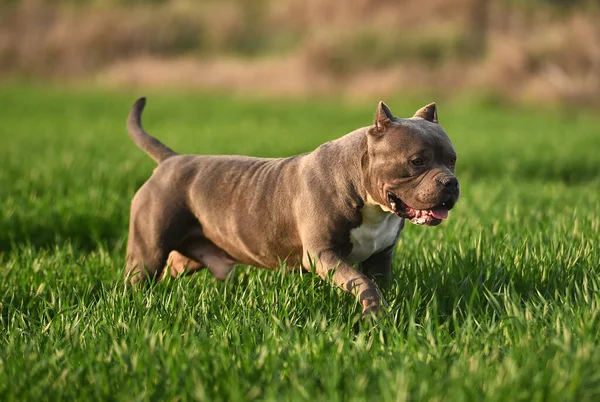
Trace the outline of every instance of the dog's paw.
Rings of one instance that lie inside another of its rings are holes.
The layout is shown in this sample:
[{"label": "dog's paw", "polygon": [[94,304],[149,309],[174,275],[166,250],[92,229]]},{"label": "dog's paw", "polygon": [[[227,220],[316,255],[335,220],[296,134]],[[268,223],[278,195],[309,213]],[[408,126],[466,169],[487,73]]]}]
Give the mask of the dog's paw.
[{"label": "dog's paw", "polygon": [[378,303],[379,304],[373,304],[364,307],[362,313],[362,317],[363,321],[377,321],[377,319],[383,315],[385,311],[385,307],[383,305]]}]

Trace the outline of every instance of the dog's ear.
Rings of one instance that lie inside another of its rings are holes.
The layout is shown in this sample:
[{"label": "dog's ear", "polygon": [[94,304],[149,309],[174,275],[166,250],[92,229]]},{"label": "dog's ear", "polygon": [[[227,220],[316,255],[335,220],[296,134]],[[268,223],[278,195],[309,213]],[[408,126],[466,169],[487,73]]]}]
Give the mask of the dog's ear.
[{"label": "dog's ear", "polygon": [[372,130],[373,133],[381,133],[385,131],[389,126],[393,118],[393,114],[387,105],[382,101],[380,101],[377,108],[374,126]]},{"label": "dog's ear", "polygon": [[434,123],[438,123],[437,108],[436,103],[434,102],[423,107],[417,111],[413,117],[416,118],[421,118],[429,121]]}]

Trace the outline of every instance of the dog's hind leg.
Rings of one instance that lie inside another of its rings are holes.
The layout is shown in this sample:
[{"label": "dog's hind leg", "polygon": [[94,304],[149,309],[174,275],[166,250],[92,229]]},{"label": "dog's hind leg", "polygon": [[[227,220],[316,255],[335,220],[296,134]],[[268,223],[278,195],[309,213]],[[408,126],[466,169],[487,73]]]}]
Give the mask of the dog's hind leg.
[{"label": "dog's hind leg", "polygon": [[131,228],[129,236],[127,251],[126,279],[129,283],[134,284],[142,283],[149,279],[154,280],[159,279],[161,275],[166,262],[169,251],[166,247],[161,247],[161,240],[157,238],[145,237],[135,228]]},{"label": "dog's hind leg", "polygon": [[197,236],[192,238],[188,238],[171,253],[171,275],[176,276],[182,273],[191,274],[203,268],[207,267],[213,276],[219,280],[225,280],[227,276],[233,269],[236,262],[228,254],[206,238],[201,236]]},{"label": "dog's hind leg", "polygon": [[164,202],[160,202],[149,192],[142,189],[136,195],[132,203],[127,251],[126,279],[132,284],[143,282],[148,279],[156,280],[160,278],[170,252],[179,244],[193,221],[192,216],[185,208],[179,207],[174,202],[166,208]]},{"label": "dog's hind leg", "polygon": [[168,256],[167,265],[163,271],[161,278],[162,280],[168,275],[174,278],[180,275],[189,275],[194,273],[202,269],[206,268],[206,265],[200,262],[194,260],[182,254],[176,250],[172,250]]}]

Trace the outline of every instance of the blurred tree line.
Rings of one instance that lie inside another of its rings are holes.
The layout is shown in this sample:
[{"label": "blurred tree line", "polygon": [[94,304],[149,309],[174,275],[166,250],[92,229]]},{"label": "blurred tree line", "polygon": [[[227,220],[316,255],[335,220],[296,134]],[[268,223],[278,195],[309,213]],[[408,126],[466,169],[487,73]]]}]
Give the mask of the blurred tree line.
[{"label": "blurred tree line", "polygon": [[[528,79],[537,90],[546,85],[566,94],[600,92],[600,82],[594,78],[600,75],[600,0],[346,0],[342,3],[334,0],[0,0],[0,76],[71,77],[93,73],[116,63],[142,57],[159,58],[187,57],[201,59],[220,57],[235,57],[242,61],[268,57],[294,57],[308,74],[329,76],[328,80],[343,80],[359,74],[404,66],[423,75],[436,73],[450,87],[469,81],[469,85],[493,86],[502,89],[508,84],[526,87]],[[475,67],[470,82],[464,71],[471,66]],[[541,76],[547,84],[533,82]],[[405,74],[398,68],[396,75]]]}]

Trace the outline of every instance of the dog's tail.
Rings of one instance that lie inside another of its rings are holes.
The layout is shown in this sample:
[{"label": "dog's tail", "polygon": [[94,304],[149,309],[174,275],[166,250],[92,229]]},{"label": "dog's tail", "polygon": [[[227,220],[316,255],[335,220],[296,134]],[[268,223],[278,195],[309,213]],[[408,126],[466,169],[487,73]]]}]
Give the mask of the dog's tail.
[{"label": "dog's tail", "polygon": [[142,97],[135,102],[129,115],[127,123],[127,129],[134,143],[154,159],[158,164],[170,157],[178,154],[147,133],[146,133],[141,124],[141,115],[146,103],[146,98]]}]

